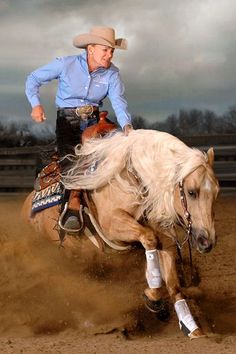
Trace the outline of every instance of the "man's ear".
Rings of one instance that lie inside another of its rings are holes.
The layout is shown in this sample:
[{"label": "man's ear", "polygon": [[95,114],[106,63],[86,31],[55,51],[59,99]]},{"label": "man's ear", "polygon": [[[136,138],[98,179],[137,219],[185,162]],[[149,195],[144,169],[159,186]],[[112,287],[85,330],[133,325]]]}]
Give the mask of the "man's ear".
[{"label": "man's ear", "polygon": [[88,53],[91,54],[92,54],[94,45],[90,44],[88,44],[87,49]]},{"label": "man's ear", "polygon": [[211,167],[213,167],[214,161],[214,151],[212,147],[210,148],[209,148],[207,152],[208,160],[209,163]]}]

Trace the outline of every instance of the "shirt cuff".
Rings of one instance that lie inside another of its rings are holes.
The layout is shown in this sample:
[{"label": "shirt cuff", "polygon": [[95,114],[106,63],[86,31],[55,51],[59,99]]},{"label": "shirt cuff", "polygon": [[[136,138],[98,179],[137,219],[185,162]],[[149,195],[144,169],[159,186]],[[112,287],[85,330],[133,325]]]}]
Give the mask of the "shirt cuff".
[{"label": "shirt cuff", "polygon": [[30,103],[32,107],[33,108],[38,105],[41,105],[40,101],[38,97],[32,97],[30,101]]},{"label": "shirt cuff", "polygon": [[126,116],[122,116],[122,118],[119,118],[117,117],[118,122],[122,129],[123,129],[125,125],[130,124],[128,125],[132,125],[131,118],[131,117]]}]

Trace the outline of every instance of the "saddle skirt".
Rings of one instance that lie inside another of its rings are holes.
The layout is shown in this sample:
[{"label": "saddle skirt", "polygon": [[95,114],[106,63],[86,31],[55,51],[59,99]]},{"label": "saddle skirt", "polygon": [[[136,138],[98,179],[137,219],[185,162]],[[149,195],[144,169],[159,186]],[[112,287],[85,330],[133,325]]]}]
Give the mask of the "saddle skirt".
[{"label": "saddle skirt", "polygon": [[32,206],[31,210],[32,214],[33,214],[40,211],[45,209],[59,204],[62,203],[63,198],[64,194],[64,187],[61,182],[56,182],[50,185],[49,185],[43,189],[35,192],[32,202]]}]

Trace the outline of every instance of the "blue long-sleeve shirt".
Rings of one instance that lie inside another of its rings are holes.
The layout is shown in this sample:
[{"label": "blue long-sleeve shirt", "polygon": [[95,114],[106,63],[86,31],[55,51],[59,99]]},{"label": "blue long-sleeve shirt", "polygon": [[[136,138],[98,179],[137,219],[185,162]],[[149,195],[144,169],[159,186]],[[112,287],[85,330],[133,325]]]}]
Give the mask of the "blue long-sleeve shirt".
[{"label": "blue long-sleeve shirt", "polygon": [[57,58],[48,64],[39,68],[31,73],[27,78],[26,83],[26,95],[32,107],[41,104],[40,99],[39,90],[40,86],[46,84],[52,80],[58,79],[58,87],[56,95],[55,103],[58,108],[78,107],[86,105],[101,106],[104,98],[108,96],[110,100],[118,121],[122,128],[127,124],[131,124],[131,117],[127,109],[127,102],[124,96],[124,86],[119,73],[119,69],[112,64],[108,69],[100,68],[89,74],[87,59],[87,54],[85,50],[82,54],[78,55],[62,57]]}]

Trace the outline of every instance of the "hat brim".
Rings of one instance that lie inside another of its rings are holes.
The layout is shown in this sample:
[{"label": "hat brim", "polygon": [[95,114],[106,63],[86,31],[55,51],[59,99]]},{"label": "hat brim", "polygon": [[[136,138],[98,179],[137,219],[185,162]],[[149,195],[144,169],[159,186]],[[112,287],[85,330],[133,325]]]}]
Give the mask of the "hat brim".
[{"label": "hat brim", "polygon": [[112,43],[107,40],[102,38],[95,35],[87,34],[83,34],[75,37],[73,41],[73,45],[78,48],[85,48],[90,44],[96,44],[108,46],[117,49],[121,49],[126,50],[127,48],[127,40],[123,38],[119,38],[115,40],[115,43]]}]

